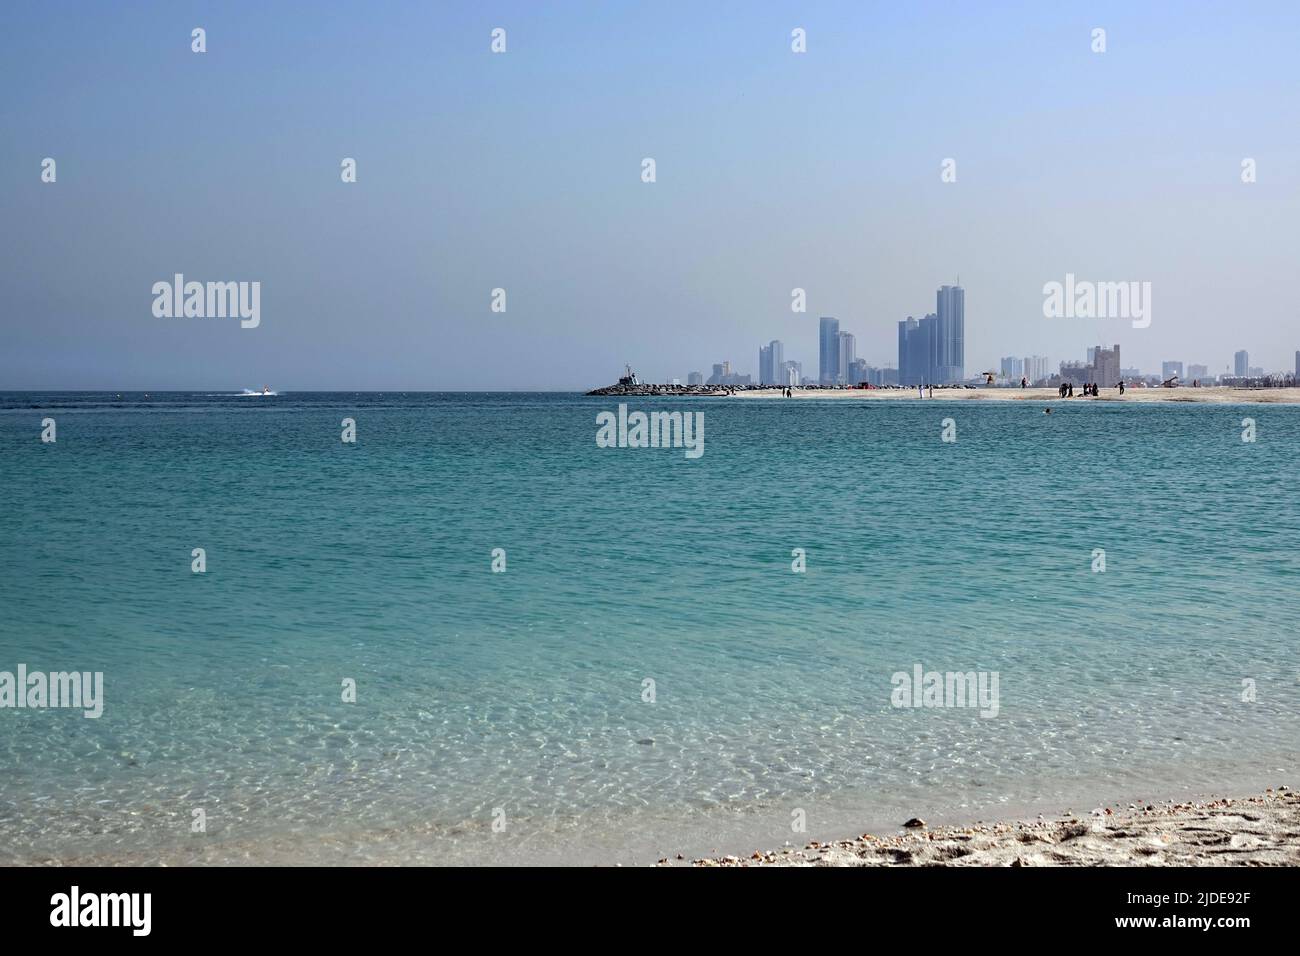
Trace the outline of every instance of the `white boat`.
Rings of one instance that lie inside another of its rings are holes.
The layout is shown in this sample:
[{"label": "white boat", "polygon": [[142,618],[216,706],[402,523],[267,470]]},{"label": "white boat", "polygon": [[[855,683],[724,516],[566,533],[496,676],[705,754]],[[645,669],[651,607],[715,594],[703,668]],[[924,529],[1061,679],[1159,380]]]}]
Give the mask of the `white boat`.
[{"label": "white boat", "polygon": [[277,395],[278,393],[269,389],[269,386],[264,386],[260,391],[246,388],[243,390],[242,395],[248,397],[246,396],[268,397]]}]

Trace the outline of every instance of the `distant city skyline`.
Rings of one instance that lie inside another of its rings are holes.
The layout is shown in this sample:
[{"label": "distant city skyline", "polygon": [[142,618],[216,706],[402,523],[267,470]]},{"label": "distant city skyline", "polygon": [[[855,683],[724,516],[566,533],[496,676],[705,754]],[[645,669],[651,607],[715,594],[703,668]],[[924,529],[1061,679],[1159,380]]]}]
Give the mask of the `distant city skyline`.
[{"label": "distant city skyline", "polygon": [[[889,7],[856,4],[645,6],[402,5],[377,16],[359,6],[316,17],[308,6],[233,2],[187,12],[167,3],[9,7],[0,78],[11,91],[0,153],[0,388],[585,388],[614,381],[628,362],[645,378],[665,382],[724,358],[754,377],[757,346],[778,339],[806,377],[818,377],[817,318],[834,316],[869,366],[896,363],[897,321],[933,311],[917,294],[959,280],[968,289],[965,373],[995,369],[1007,353],[1077,360],[1099,342],[1122,345],[1126,363],[1152,371],[1169,359],[1206,364],[1217,375],[1244,348],[1256,368],[1290,369],[1300,322],[1277,287],[1300,253],[1300,128],[1277,106],[1295,101],[1300,7],[1282,2],[1195,8],[1163,2],[1078,9],[1056,4],[958,5],[926,1]],[[1151,283],[1152,325],[1141,330],[1114,319],[1045,319],[1042,287],[1065,276]],[[199,281],[260,281],[260,325],[152,315],[152,284],[180,273]],[[207,29],[207,52],[190,51],[194,19]],[[492,54],[490,30],[508,30],[509,52]],[[1107,52],[1092,52],[1091,29],[1107,28]],[[791,52],[792,28],[806,30],[807,53]],[[57,160],[57,181],[42,181],[43,159]],[[285,42],[307,46],[285,70]],[[791,310],[791,290],[804,290],[806,313]],[[1062,147],[1070,130],[1087,130],[1077,149]],[[339,178],[343,160],[355,162],[355,183]],[[642,181],[644,159],[656,161],[655,181]]]},{"label": "distant city skyline", "polygon": [[[775,339],[760,347],[757,377],[732,366],[728,360],[713,366],[713,373],[707,380],[693,371],[688,377],[690,384],[735,385],[856,385],[936,385],[983,381],[989,372],[1004,381],[1096,383],[1112,386],[1122,379],[1155,378],[1155,373],[1121,365],[1121,344],[1087,346],[1085,358],[1063,358],[1054,366],[1047,355],[1005,355],[987,370],[965,370],[965,289],[959,285],[941,285],[936,292],[936,311],[918,320],[911,316],[897,322],[897,365],[874,365],[856,355],[856,335],[842,328],[838,317],[820,316],[817,325],[818,375],[813,379],[790,373],[799,363],[784,360],[785,342]],[[1211,364],[1169,359],[1160,362],[1160,381],[1176,378],[1181,382],[1206,382],[1224,376],[1247,378],[1288,374],[1291,369],[1250,366],[1248,349],[1234,352],[1232,365],[1217,373]],[[1300,378],[1300,351],[1296,352],[1296,376]]]}]

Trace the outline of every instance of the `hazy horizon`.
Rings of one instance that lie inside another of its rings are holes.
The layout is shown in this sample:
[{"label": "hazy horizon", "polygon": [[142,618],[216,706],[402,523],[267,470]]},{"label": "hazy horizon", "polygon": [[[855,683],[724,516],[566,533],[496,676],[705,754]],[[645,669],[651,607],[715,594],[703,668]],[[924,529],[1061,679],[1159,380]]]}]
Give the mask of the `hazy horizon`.
[{"label": "hazy horizon", "polygon": [[[996,8],[723,3],[622,6],[495,4],[472,8],[405,3],[334,11],[307,4],[144,4],[114,11],[83,3],[9,4],[1,14],[4,141],[0,141],[1,390],[91,390],[581,390],[613,383],[627,362],[647,381],[678,380],[723,361],[756,376],[759,347],[774,338],[815,379],[818,318],[835,316],[870,365],[896,365],[896,322],[933,311],[936,288],[959,281],[966,291],[966,375],[997,368],[1002,355],[1083,361],[1088,346],[1121,344],[1124,365],[1153,375],[1167,359],[1224,372],[1239,348],[1268,371],[1292,370],[1300,336],[1293,305],[1276,292],[1300,252],[1300,127],[1294,52],[1300,9],[1288,4],[1000,5]],[[1151,282],[1152,324],[1143,330],[1118,319],[1045,319],[1042,287],[1070,273],[1087,280]],[[155,318],[151,286],[178,273],[198,282],[261,282],[260,325],[244,329],[236,319]],[[806,289],[807,313],[791,312],[791,289]],[[807,53],[791,52],[793,29],[806,30]],[[191,52],[193,28],[206,30],[206,53]],[[356,183],[340,180],[343,159],[356,159]],[[655,158],[656,182],[642,182],[642,158]],[[506,30],[506,53],[491,52],[493,29]],[[490,310],[493,289],[506,289],[506,312]],[[44,158],[57,161],[57,181],[42,182]],[[1254,160],[1258,181],[1242,182],[1242,160]],[[1094,28],[1106,30],[1106,52],[1092,52]],[[956,182],[941,181],[941,163],[956,160]]]}]

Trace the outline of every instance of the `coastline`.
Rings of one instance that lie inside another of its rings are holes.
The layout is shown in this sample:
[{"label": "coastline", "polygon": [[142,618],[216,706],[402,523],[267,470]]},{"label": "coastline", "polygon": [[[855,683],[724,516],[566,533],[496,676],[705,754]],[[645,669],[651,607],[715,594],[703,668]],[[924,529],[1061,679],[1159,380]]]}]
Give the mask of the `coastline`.
[{"label": "coastline", "polygon": [[[697,855],[707,844],[693,839],[697,851],[632,850],[614,829],[598,840],[537,846],[534,833],[512,841],[513,851],[488,850],[501,836],[480,820],[449,827],[428,824],[412,828],[348,829],[315,833],[294,831],[249,833],[216,843],[186,841],[154,850],[99,849],[72,855],[54,852],[0,854],[5,866],[175,867],[278,866],[370,867],[411,866],[641,867],[816,866],[1300,866],[1300,792],[1285,785],[1266,787],[1257,783],[1252,788],[1149,802],[1117,802],[1090,810],[1038,813],[1024,807],[994,818],[974,817],[931,827],[898,823],[853,837],[802,839],[773,849],[749,850],[757,842],[729,840]],[[485,841],[476,852],[465,844],[453,850],[443,842],[453,836],[475,844]]]},{"label": "coastline", "polygon": [[[1073,405],[1094,402],[1140,403],[1275,404],[1300,404],[1300,388],[1271,388],[1251,389],[1221,386],[1167,388],[1130,388],[1121,396],[1115,388],[1103,389],[1097,397],[1061,398],[1055,388],[973,387],[938,388],[922,399],[915,388],[884,388],[862,389],[840,388],[795,388],[790,398],[799,399],[858,401],[991,401],[996,402],[1039,401]],[[767,399],[783,399],[783,390],[779,388],[738,387],[734,392],[704,387],[650,386],[613,386],[589,391],[587,395],[625,398],[629,397]]]},{"label": "coastline", "polygon": [[[692,866],[1282,866],[1300,864],[1300,793],[1281,785],[1254,796],[1196,801],[1167,801],[1118,809],[1109,807],[1030,821],[1008,821],[928,828],[920,821],[909,821],[914,827],[896,836],[863,835],[851,840],[819,841],[772,851],[757,850],[748,857],[728,856],[690,860]],[[675,861],[664,859],[658,865],[673,865]]]},{"label": "coastline", "polygon": [[[1023,401],[1038,401],[1072,405],[1098,402],[1137,403],[1183,402],[1219,404],[1261,403],[1284,404],[1300,404],[1300,388],[1244,389],[1219,386],[1206,387],[1162,388],[1130,388],[1121,396],[1116,389],[1104,389],[1095,397],[1060,398],[1055,388],[942,388],[921,399],[915,389],[838,389],[795,391],[792,397],[839,400],[988,401],[1006,402]],[[781,398],[781,389],[762,389],[736,392],[730,398]]]}]

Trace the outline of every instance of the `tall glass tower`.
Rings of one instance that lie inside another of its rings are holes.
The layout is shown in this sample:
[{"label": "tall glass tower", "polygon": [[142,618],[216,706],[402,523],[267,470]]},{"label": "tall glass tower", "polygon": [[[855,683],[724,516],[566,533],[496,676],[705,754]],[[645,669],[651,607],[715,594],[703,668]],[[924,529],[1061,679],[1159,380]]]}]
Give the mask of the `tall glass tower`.
[{"label": "tall glass tower", "polygon": [[935,383],[957,383],[964,380],[964,290],[961,286],[941,286],[937,293],[937,326],[934,341],[933,371]]},{"label": "tall glass tower", "polygon": [[852,372],[851,366],[855,360],[855,337],[852,333],[844,332],[838,332],[838,364],[836,376],[837,382],[849,384]]},{"label": "tall glass tower", "polygon": [[819,383],[825,385],[834,384],[838,376],[839,368],[839,323],[837,319],[823,316],[820,320],[819,339]]}]

